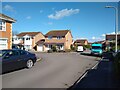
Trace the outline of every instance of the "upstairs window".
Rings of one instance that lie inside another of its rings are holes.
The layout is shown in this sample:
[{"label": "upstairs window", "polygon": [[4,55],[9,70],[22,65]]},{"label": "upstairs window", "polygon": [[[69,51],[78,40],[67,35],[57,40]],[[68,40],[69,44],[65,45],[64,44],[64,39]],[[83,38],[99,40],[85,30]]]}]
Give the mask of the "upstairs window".
[{"label": "upstairs window", "polygon": [[6,31],[6,22],[2,20],[0,20],[0,31]]},{"label": "upstairs window", "polygon": [[58,38],[59,40],[63,38],[61,36],[57,36],[57,40]]},{"label": "upstairs window", "polygon": [[30,40],[30,38],[26,38],[26,40]]},{"label": "upstairs window", "polygon": [[48,39],[52,39],[52,36],[48,36]]}]

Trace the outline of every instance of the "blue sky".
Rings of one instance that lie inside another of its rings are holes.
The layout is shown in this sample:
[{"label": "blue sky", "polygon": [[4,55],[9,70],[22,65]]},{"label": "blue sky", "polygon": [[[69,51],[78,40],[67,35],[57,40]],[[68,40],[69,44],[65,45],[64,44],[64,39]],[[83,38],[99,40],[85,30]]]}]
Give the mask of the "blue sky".
[{"label": "blue sky", "polygon": [[73,35],[74,40],[75,39],[82,38],[86,38],[90,41],[96,41],[104,39],[104,34],[111,33],[113,33],[115,30],[115,13],[114,9],[110,8],[105,8],[106,5],[109,5],[118,6],[118,3],[114,2],[110,3],[110,2],[74,2],[76,3],[70,2],[65,2],[61,3],[47,2],[46,3],[42,2],[3,2],[2,5],[2,13],[12,17],[17,20],[17,22],[13,24],[13,31],[24,32],[35,31],[39,31],[45,34],[49,31],[52,30],[61,30],[70,29]]}]

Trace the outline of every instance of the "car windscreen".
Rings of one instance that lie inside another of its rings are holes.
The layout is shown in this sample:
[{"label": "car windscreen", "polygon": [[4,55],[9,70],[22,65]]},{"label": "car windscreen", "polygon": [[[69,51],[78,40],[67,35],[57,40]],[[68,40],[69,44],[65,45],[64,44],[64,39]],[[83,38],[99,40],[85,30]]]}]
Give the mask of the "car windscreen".
[{"label": "car windscreen", "polygon": [[0,51],[0,57],[4,56],[6,52],[7,51]]},{"label": "car windscreen", "polygon": [[102,49],[102,47],[98,46],[92,46],[92,49]]}]

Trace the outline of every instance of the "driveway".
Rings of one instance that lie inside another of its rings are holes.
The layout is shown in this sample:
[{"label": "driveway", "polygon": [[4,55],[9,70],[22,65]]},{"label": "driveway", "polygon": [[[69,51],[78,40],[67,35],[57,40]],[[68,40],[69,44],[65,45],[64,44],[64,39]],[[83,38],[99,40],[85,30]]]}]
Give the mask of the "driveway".
[{"label": "driveway", "polygon": [[71,86],[85,71],[86,70],[94,66],[98,61],[96,61],[96,57],[80,55],[79,53],[37,53],[35,54],[39,57],[42,57],[42,60],[36,63],[34,67],[30,69],[24,69],[20,70],[5,74],[2,77],[2,84],[3,88],[67,88]]}]

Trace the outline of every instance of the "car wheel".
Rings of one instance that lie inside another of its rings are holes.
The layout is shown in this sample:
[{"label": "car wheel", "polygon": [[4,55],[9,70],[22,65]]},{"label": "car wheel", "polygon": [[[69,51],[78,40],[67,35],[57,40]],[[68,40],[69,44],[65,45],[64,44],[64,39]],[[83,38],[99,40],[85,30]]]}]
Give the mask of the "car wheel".
[{"label": "car wheel", "polygon": [[29,69],[33,67],[34,63],[32,60],[28,60],[26,64],[27,68]]}]

